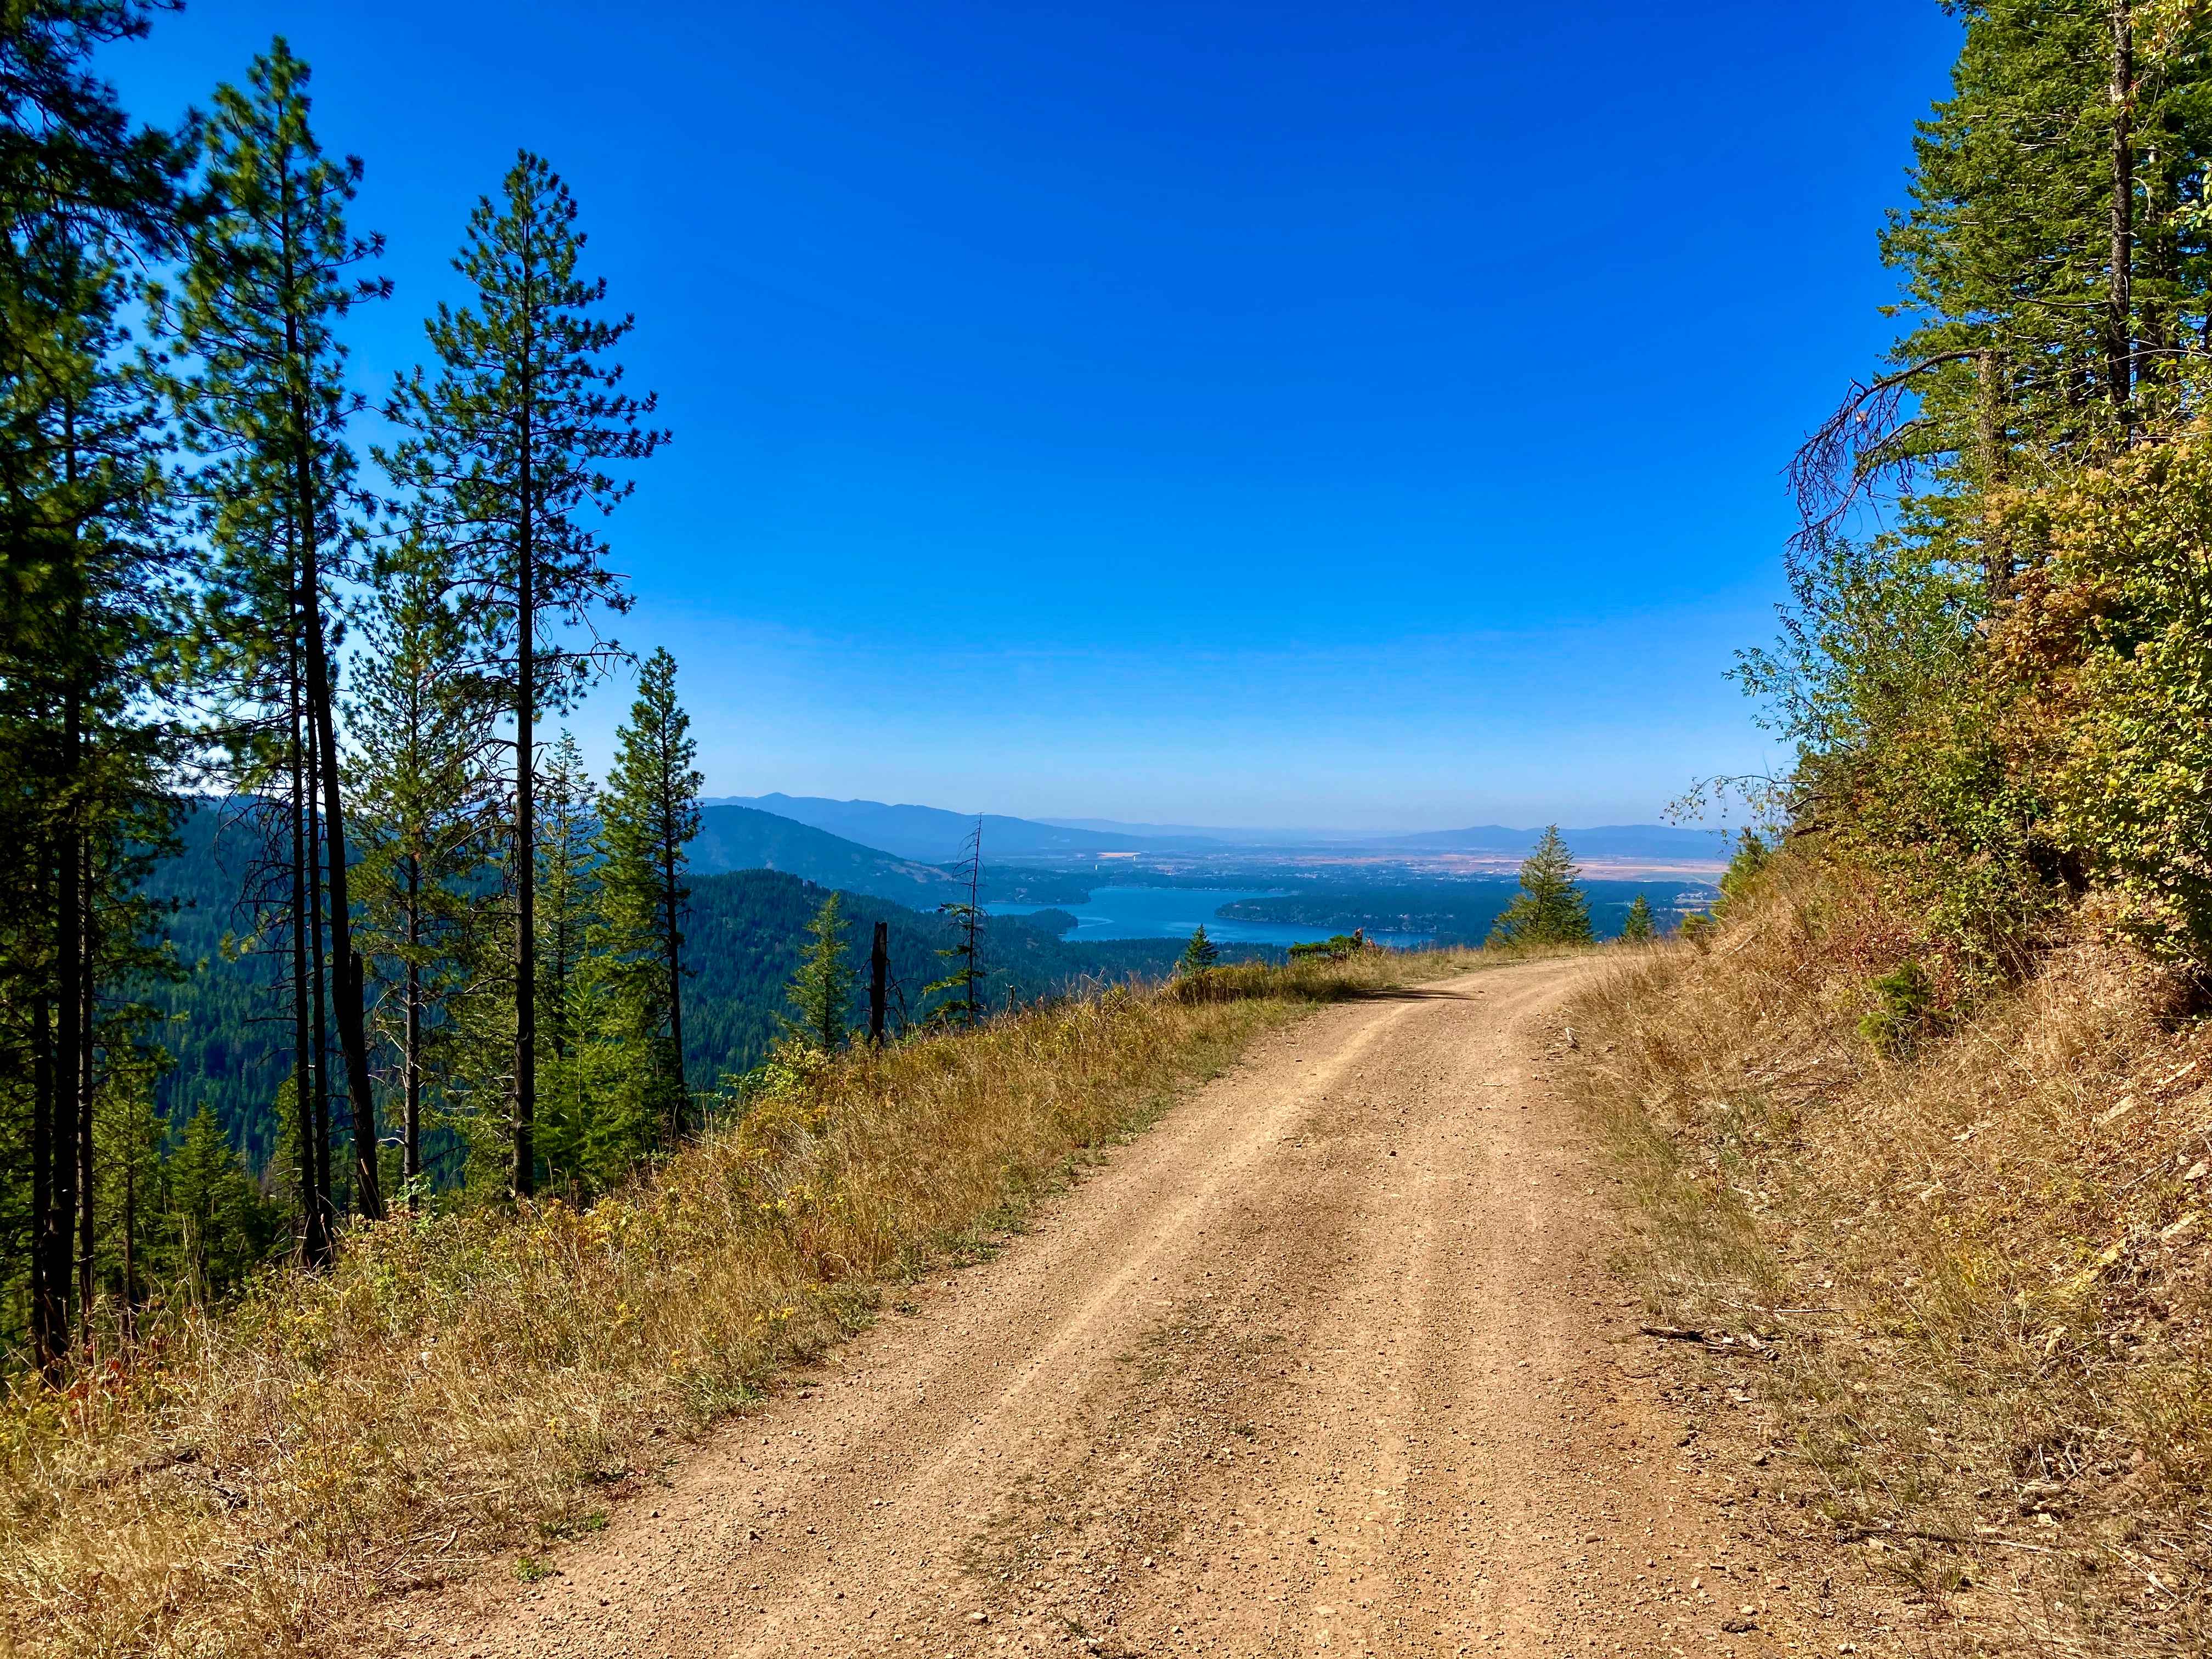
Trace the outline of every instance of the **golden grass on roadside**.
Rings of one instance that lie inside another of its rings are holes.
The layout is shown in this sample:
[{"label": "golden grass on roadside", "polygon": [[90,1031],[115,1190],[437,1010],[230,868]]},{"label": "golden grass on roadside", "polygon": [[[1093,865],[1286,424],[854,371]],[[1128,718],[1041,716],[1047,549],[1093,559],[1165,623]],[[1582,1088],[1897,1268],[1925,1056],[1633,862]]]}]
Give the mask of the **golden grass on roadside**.
[{"label": "golden grass on roadside", "polygon": [[211,1654],[307,1648],[367,1601],[594,1522],[613,1486],[664,1461],[680,1439],[753,1398],[778,1366],[807,1357],[868,1317],[877,1283],[911,1272],[977,1227],[1005,1223],[1081,1159],[1146,1120],[1179,1088],[1220,1067],[1255,1033],[1319,1001],[1469,966],[1466,953],[1376,954],[1287,970],[1231,967],[1158,991],[1127,988],[827,1063],[629,1187],[581,1211],[560,1203],[394,1220],[353,1231],[330,1273],[271,1273],[239,1306],[179,1322],[129,1367],[108,1367],[62,1395],[22,1378],[0,1410],[0,1640],[11,1650],[100,1656]]},{"label": "golden grass on roadside", "polygon": [[1755,908],[1704,952],[1678,945],[1628,956],[1581,996],[1579,1085],[1644,1206],[1639,1263],[1654,1309],[1673,1322],[1765,1336],[1778,1362],[1735,1369],[1730,1380],[1757,1378],[1796,1439],[1790,1495],[1854,1539],[1874,1535],[1882,1564],[1940,1602],[1966,1581],[1984,1588],[1947,1604],[1975,1621],[1957,1630],[2109,1653],[2203,1651],[2212,1569],[2212,1297],[2205,1242],[2212,1206],[2212,1029],[2185,1018],[2168,977],[2086,924],[2032,982],[1979,1010],[1908,1060],[1885,1060],[1858,1031],[1875,975],[1896,967],[1911,947],[1875,890],[1843,873],[1785,862]]}]

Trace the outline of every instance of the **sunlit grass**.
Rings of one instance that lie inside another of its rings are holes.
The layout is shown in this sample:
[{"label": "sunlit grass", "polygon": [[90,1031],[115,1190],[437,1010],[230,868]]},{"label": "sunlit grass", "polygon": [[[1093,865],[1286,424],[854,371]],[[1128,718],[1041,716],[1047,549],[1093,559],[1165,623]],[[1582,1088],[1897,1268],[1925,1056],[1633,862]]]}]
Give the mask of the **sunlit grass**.
[{"label": "sunlit grass", "polygon": [[1796,1445],[1774,1479],[1845,1536],[1887,1534],[1928,1559],[1928,1573],[2004,1585],[2008,1619],[2052,1645],[2118,1653],[2203,1651],[2212,1563],[2212,1297],[2200,1210],[2212,1218],[2203,1164],[2212,1153],[2212,1032],[2183,1015],[2174,981],[2084,919],[2028,985],[1994,994],[1903,1059],[1879,1051],[1860,1029],[1875,981],[1912,944],[1871,882],[1791,863],[1778,868],[1761,901],[1702,951],[1682,945],[1625,954],[1584,993],[1572,1016],[1583,1037],[1577,1085],[1641,1204],[1637,1261],[1655,1315],[1673,1324],[1757,1334],[1774,1344],[1778,1364],[1729,1372],[1730,1382],[1760,1386]]},{"label": "sunlit grass", "polygon": [[1003,1222],[1236,1055],[1253,1036],[1324,1001],[1471,966],[1472,953],[1368,953],[1341,963],[1224,969],[1158,990],[1130,987],[1000,1018],[975,1033],[936,1036],[829,1060],[593,1206],[487,1207],[355,1228],[327,1275],[272,1272],[235,1306],[173,1316],[131,1363],[104,1368],[63,1395],[20,1378],[0,1415],[6,1510],[0,1516],[0,1638],[17,1650],[106,1656],[306,1648],[369,1599],[496,1559],[524,1578],[542,1571],[542,1540],[601,1522],[611,1491],[664,1463],[685,1438],[757,1397],[775,1375],[869,1320],[880,1291],[992,1220]]}]

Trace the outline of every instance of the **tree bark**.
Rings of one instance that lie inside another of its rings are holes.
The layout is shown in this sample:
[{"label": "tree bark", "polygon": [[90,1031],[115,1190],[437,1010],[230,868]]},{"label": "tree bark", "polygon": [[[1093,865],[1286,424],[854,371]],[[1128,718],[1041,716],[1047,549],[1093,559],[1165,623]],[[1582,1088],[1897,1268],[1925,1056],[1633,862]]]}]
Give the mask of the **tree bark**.
[{"label": "tree bark", "polygon": [[516,499],[516,617],[518,660],[514,704],[516,757],[515,858],[517,887],[514,991],[516,1018],[514,1140],[511,1187],[515,1199],[528,1198],[535,1190],[534,1123],[536,1086],[534,795],[534,481],[532,474],[532,319],[534,248],[526,230],[521,256],[525,271],[522,305],[524,325],[520,348],[520,437]]},{"label": "tree bark", "polygon": [[[310,1032],[314,1082],[313,1101],[318,1188],[325,1205],[325,1226],[334,1232],[337,1214],[331,1172],[327,982],[323,868],[323,827],[313,790],[319,767],[319,745],[311,714],[307,747],[308,796],[307,818],[307,884],[309,935]],[[312,706],[313,689],[310,684],[307,698]]]},{"label": "tree bark", "polygon": [[57,1094],[52,1036],[52,1004],[40,993],[31,1002],[33,1098],[33,1233],[31,1261],[30,1309],[34,1362],[50,1382],[59,1382],[67,1342],[66,1208],[62,1201]]},{"label": "tree bark", "polygon": [[410,854],[408,860],[407,972],[404,1045],[404,1097],[402,1164],[404,1180],[408,1183],[408,1201],[410,1212],[418,1206],[415,1186],[422,1173],[421,1134],[422,1029],[422,977],[419,955],[421,942],[421,860]]},{"label": "tree bark", "polygon": [[368,1219],[383,1217],[373,1091],[367,1052],[363,978],[351,939],[349,888],[342,789],[342,757],[336,740],[332,684],[322,623],[312,455],[304,425],[305,411],[295,406],[298,428],[295,459],[301,525],[303,629],[306,636],[308,708],[319,768],[330,907],[329,926],[332,973],[331,989],[349,1099],[355,1167],[355,1208]]},{"label": "tree bark", "polygon": [[2133,392],[2132,263],[2133,252],[2133,168],[2131,122],[2134,92],[2131,0],[2112,0],[2110,16],[2111,42],[2110,243],[2106,355],[2107,390],[2113,408],[2125,422]]},{"label": "tree bark", "polygon": [[881,1048],[886,1039],[888,973],[888,922],[878,920],[874,925],[870,963],[870,1012],[869,1038],[872,1045]]},{"label": "tree bark", "polygon": [[1980,526],[1987,604],[1991,610],[2010,597],[2014,574],[2012,559],[2002,538],[1989,498],[2002,483],[2004,465],[2002,370],[1996,351],[1984,349],[1977,357],[1976,428],[1980,495]]},{"label": "tree bark", "polygon": [[[301,623],[307,647],[307,714],[319,767],[311,768],[311,782],[321,785],[330,907],[331,982],[351,1111],[356,1207],[365,1218],[383,1216],[372,1088],[367,1055],[363,984],[353,949],[341,777],[342,763],[331,704],[333,691],[322,620],[318,526],[319,515],[310,412],[296,384],[289,399],[292,479],[300,560]],[[283,226],[285,293],[294,292],[295,276],[291,216],[288,207]],[[297,313],[288,307],[284,320],[287,357],[296,362],[303,350]],[[317,1041],[326,1042],[319,1008]],[[324,984],[319,967],[316,988],[319,1003]],[[327,1073],[319,1101],[326,1103]]]},{"label": "tree bark", "polygon": [[682,853],[672,831],[677,817],[676,790],[666,776],[671,769],[663,764],[663,805],[668,809],[663,818],[670,831],[662,847],[665,935],[672,1049],[675,1087],[671,1103],[671,1146],[679,1141],[685,1131],[689,1099],[682,1022],[681,929],[678,904],[678,861]]},{"label": "tree bark", "polygon": [[330,685],[319,622],[311,617],[310,654],[311,692],[317,693],[318,748],[322,758],[324,814],[336,1020],[347,1076],[355,1164],[356,1207],[363,1217],[375,1220],[384,1216],[373,1090],[366,1042],[365,975],[360,955],[352,945],[349,885],[340,780],[341,763],[337,746]]},{"label": "tree bark", "polygon": [[137,1126],[132,1125],[133,1145],[127,1148],[123,1169],[124,1182],[121,1247],[121,1270],[122,1277],[119,1321],[124,1345],[135,1348],[137,1335],[136,1320],[137,1305],[135,1248],[137,1145]]},{"label": "tree bark", "polygon": [[326,1202],[318,1175],[314,1103],[317,1090],[310,1034],[307,835],[308,790],[305,762],[305,738],[297,637],[289,651],[291,792],[290,811],[293,939],[293,977],[295,1115],[299,1143],[303,1259],[313,1267],[328,1264],[331,1244]]},{"label": "tree bark", "polygon": [[[77,1267],[80,1342],[88,1358],[92,1352],[96,1280],[94,998],[94,939],[89,849],[81,818],[72,827],[73,854],[77,864],[74,915],[69,919],[77,943],[74,980],[68,987],[64,1006],[71,1016],[71,1064],[76,1115]],[[81,739],[81,726],[73,735]]]},{"label": "tree bark", "polygon": [[[81,1341],[88,1350],[91,1333],[88,1291],[90,1279],[88,1165],[89,1110],[79,1057],[80,992],[83,976],[82,864],[76,794],[78,703],[73,688],[64,691],[62,759],[64,792],[61,803],[52,919],[56,945],[54,981],[58,1018],[55,1060],[61,1165],[68,1170],[68,1203],[59,1207],[63,1281],[76,1280],[75,1309]],[[77,1245],[74,1258],[69,1247],[72,1231]]]}]

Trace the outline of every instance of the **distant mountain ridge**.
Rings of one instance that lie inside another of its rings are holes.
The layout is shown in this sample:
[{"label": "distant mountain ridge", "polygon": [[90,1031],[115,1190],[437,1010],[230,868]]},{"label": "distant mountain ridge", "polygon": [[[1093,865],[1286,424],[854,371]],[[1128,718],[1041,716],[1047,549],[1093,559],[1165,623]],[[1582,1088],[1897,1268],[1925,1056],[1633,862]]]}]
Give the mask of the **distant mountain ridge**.
[{"label": "distant mountain ridge", "polygon": [[744,808],[791,820],[901,858],[936,865],[949,864],[960,859],[980,815],[983,824],[983,850],[986,860],[1000,856],[1138,851],[1148,846],[1143,837],[1117,834],[1099,834],[997,814],[964,814],[923,805],[793,796],[775,793],[758,797],[718,798],[716,805]]},{"label": "distant mountain ridge", "polygon": [[[1355,848],[1390,851],[1524,856],[1543,831],[1494,824],[1410,834],[1382,831],[1244,828],[1121,822],[1100,818],[1030,820],[1000,814],[983,814],[984,859],[1188,851],[1222,852],[1264,848]],[[949,866],[962,857],[977,817],[923,805],[772,794],[715,799],[707,811],[738,811],[805,827],[842,843],[835,856],[849,861],[854,846],[908,863],[902,872],[880,871],[875,878],[890,884],[858,888],[849,874],[817,875],[799,864],[733,854],[715,869],[766,866],[885,896],[907,898],[911,890],[896,884],[916,879],[910,866]],[[1561,830],[1573,853],[1587,857],[1713,861],[1726,858],[1729,836],[1725,831],[1653,824],[1615,824]],[[787,844],[786,858],[833,856],[827,844],[807,854],[794,842]],[[750,834],[766,842],[768,826],[753,825]]]},{"label": "distant mountain ridge", "polygon": [[687,848],[692,871],[702,875],[764,869],[790,874],[818,885],[889,900],[922,909],[953,898],[957,884],[950,873],[936,866],[861,844],[792,818],[746,806],[723,803],[702,805],[700,832]]}]

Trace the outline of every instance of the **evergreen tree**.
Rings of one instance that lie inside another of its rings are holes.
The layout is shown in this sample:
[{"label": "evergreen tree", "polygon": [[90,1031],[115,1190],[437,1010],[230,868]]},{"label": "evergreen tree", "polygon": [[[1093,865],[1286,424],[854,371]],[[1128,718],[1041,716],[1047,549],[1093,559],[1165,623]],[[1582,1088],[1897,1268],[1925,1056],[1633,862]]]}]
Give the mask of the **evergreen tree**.
[{"label": "evergreen tree", "polygon": [[856,976],[848,963],[842,894],[833,890],[825,899],[807,928],[811,943],[788,989],[788,1000],[795,1017],[786,1021],[788,1034],[829,1053],[843,1047],[848,1030],[848,1015]]},{"label": "evergreen tree", "polygon": [[1978,570],[1983,607],[2002,601],[2033,545],[2008,545],[1984,510],[1988,491],[2045,473],[2050,463],[2130,440],[2146,416],[2179,405],[2183,362],[2212,347],[2212,249],[2203,216],[2212,127],[2205,69],[2212,20],[2201,8],[2153,6],[2138,0],[1984,0],[1958,9],[1966,27],[1950,94],[1919,127],[1908,209],[1893,217],[1882,239],[1883,255],[1904,278],[1906,325],[1881,369],[1855,387],[1801,456],[1795,472],[1816,550],[1853,506],[1886,483],[1919,490],[1906,520],[1947,556]]},{"label": "evergreen tree", "polygon": [[[614,646],[563,630],[589,629],[599,610],[623,611],[629,603],[591,522],[621,501],[631,488],[604,469],[648,457],[666,435],[641,424],[656,404],[621,392],[622,371],[605,358],[633,324],[597,315],[605,288],[577,274],[585,242],[568,190],[542,159],[524,152],[506,177],[499,199],[483,198],[473,212],[456,268],[475,289],[474,305],[455,311],[442,306],[425,326],[438,367],[434,378],[419,369],[398,382],[386,413],[408,435],[382,460],[397,482],[415,492],[415,518],[423,534],[453,550],[474,617],[494,652],[514,719],[514,984],[536,984],[536,732],[540,715],[565,708]],[[511,1186],[519,1197],[534,1188],[538,1041],[532,997],[520,994],[514,1001]]]},{"label": "evergreen tree", "polygon": [[203,1105],[190,1119],[163,1169],[167,1218],[173,1229],[173,1271],[191,1298],[204,1302],[235,1287],[264,1258],[277,1229],[272,1208],[261,1199],[213,1112]]},{"label": "evergreen tree", "polygon": [[548,749],[542,786],[543,816],[536,850],[538,890],[535,1010],[543,1115],[536,1153],[548,1174],[574,1188],[595,1183],[613,1145],[625,1138],[615,1122],[634,1119],[625,1091],[610,1088],[611,998],[599,854],[598,797],[574,737],[564,730]]},{"label": "evergreen tree", "polygon": [[423,1179],[422,1135],[434,1056],[451,1033],[453,1003],[465,993],[477,944],[471,926],[492,829],[494,696],[476,671],[475,644],[451,599],[449,563],[436,546],[408,537],[384,560],[374,605],[364,619],[365,650],[356,657],[348,714],[356,736],[351,776],[360,817],[361,860],[355,872],[372,974],[385,983],[376,1019],[396,1060],[401,1102],[400,1178],[414,1191]]},{"label": "evergreen tree", "polygon": [[644,665],[629,721],[618,732],[616,760],[602,800],[605,905],[613,949],[619,957],[623,1007],[633,1042],[645,1056],[652,1114],[672,1144],[684,1133],[689,1095],[684,1067],[683,984],[683,921],[688,896],[686,847],[699,831],[698,795],[702,784],[688,716],[676,698],[674,659],[664,649],[655,649]]},{"label": "evergreen tree", "polygon": [[1593,936],[1587,896],[1577,885],[1580,872],[1555,824],[1547,828],[1520,871],[1520,893],[1494,924],[1488,942],[1494,945],[1540,945],[1589,943]]},{"label": "evergreen tree", "polygon": [[960,868],[968,890],[966,900],[944,903],[937,907],[953,928],[953,942],[937,953],[953,965],[947,973],[924,988],[924,995],[948,994],[947,1000],[933,1011],[932,1018],[974,1028],[983,1018],[982,986],[985,976],[981,950],[981,939],[986,915],[980,902],[981,846],[983,820],[979,817],[969,839]]},{"label": "evergreen tree", "polygon": [[1193,975],[1203,973],[1218,963],[1219,951],[1208,937],[1201,923],[1194,930],[1177,964],[1176,971],[1180,975]]},{"label": "evergreen tree", "polygon": [[0,1200],[7,1201],[7,1258],[24,1262],[32,1354],[50,1376],[58,1374],[71,1323],[89,1340],[102,1210],[95,1110],[104,1069],[135,1058],[134,1024],[112,1021],[102,993],[156,963],[143,946],[159,921],[133,896],[149,853],[169,839],[168,733],[143,696],[173,629],[163,622],[179,550],[160,519],[165,473],[143,380],[125,350],[126,272],[134,260],[166,251],[175,230],[183,155],[177,141],[131,124],[90,66],[97,49],[144,35],[151,8],[131,0],[28,0],[0,15],[0,830],[14,854],[0,886]]},{"label": "evergreen tree", "polygon": [[1656,936],[1652,908],[1646,895],[1639,891],[1633,900],[1625,918],[1620,936],[1623,941],[1630,943],[1648,943]]},{"label": "evergreen tree", "polygon": [[131,1056],[104,1079],[97,1109],[98,1176],[104,1235],[97,1260],[98,1276],[107,1283],[115,1310],[115,1331],[126,1346],[137,1340],[138,1312],[149,1297],[151,1276],[161,1271],[162,1224],[166,1220],[163,1153],[167,1126],[154,1106],[151,1085],[154,1068],[143,1056]]},{"label": "evergreen tree", "polygon": [[[361,963],[355,942],[332,651],[337,636],[332,583],[349,574],[347,508],[354,497],[355,462],[344,428],[360,401],[348,392],[339,327],[356,302],[388,292],[388,284],[349,274],[380,252],[380,241],[352,236],[344,218],[362,171],[356,157],[335,163],[322,153],[309,126],[308,70],[280,38],[251,66],[246,87],[219,87],[206,136],[210,210],[196,227],[178,294],[161,307],[180,346],[198,357],[198,372],[178,383],[179,420],[188,441],[208,459],[201,478],[219,573],[212,618],[230,681],[252,708],[239,750],[252,782],[281,768],[301,776],[305,824],[294,830],[295,911],[305,898],[311,971],[303,987],[295,951],[294,995],[311,1005],[311,1045],[320,1042],[325,996],[335,1018],[352,1119],[354,1203],[368,1217],[383,1212]],[[272,681],[282,683],[296,737],[273,719]],[[309,1218],[309,1255],[327,1252],[321,1224]],[[269,763],[271,735],[284,758]],[[310,1094],[322,1099],[320,1069]]]}]

